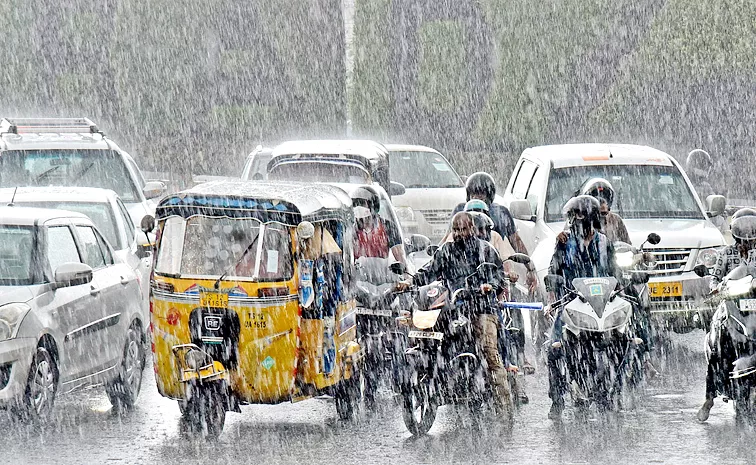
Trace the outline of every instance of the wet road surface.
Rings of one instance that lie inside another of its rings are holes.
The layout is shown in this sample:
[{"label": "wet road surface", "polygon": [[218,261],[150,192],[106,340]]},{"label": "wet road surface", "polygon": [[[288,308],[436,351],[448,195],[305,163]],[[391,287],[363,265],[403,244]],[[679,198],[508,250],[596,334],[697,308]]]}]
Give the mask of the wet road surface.
[{"label": "wet road surface", "polygon": [[351,423],[339,422],[332,400],[314,399],[295,404],[242,407],[242,414],[228,413],[224,432],[216,443],[193,439],[182,431],[177,403],[158,396],[149,366],[136,410],[120,416],[113,414],[103,390],[95,389],[59,398],[55,423],[43,432],[0,419],[0,463],[27,464],[202,464],[291,463],[325,464],[418,463],[556,463],[595,464],[612,463],[723,464],[756,463],[753,443],[756,432],[736,428],[732,405],[717,401],[707,424],[699,424],[693,419],[703,395],[703,373],[702,332],[698,331],[675,339],[675,349],[663,360],[657,362],[662,377],[649,382],[635,398],[635,405],[612,417],[577,423],[568,407],[562,424],[555,424],[546,418],[550,404],[546,394],[547,376],[541,365],[536,375],[526,377],[531,402],[519,410],[514,430],[508,434],[489,413],[477,425],[463,408],[441,407],[434,426],[427,437],[412,438],[403,425],[400,410],[386,390],[376,414],[362,413]]}]

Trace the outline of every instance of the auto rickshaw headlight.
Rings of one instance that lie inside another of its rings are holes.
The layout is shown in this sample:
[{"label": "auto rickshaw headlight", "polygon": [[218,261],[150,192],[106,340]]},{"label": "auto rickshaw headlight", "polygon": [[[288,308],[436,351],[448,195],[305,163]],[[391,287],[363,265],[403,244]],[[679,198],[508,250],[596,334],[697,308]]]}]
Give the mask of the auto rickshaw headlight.
[{"label": "auto rickshaw headlight", "polygon": [[307,240],[313,237],[315,232],[314,226],[311,222],[307,221],[303,221],[298,224],[296,231],[298,240]]}]

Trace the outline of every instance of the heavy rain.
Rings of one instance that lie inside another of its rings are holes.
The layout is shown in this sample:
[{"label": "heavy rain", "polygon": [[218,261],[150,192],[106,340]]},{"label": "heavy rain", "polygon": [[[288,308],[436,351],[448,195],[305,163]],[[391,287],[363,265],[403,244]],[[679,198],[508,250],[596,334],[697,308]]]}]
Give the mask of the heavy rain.
[{"label": "heavy rain", "polygon": [[2,6],[0,124],[0,464],[462,463],[755,463],[756,419],[756,172],[752,167],[756,121],[756,0],[594,0],[529,2],[518,0],[231,0],[7,1]]}]

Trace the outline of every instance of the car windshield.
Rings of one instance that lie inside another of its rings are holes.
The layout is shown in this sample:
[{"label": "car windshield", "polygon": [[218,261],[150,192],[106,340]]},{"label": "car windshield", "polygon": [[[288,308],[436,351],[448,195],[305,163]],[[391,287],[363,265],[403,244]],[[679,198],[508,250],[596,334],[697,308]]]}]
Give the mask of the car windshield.
[{"label": "car windshield", "polygon": [[275,166],[268,174],[269,180],[285,180],[307,182],[326,182],[356,184],[370,184],[372,180],[370,174],[362,168],[354,164],[346,163],[304,162],[286,163]]},{"label": "car windshield", "polygon": [[261,281],[272,281],[292,278],[293,272],[290,236],[288,230],[281,225],[273,223],[263,224],[256,219],[219,217],[193,216],[186,220],[177,216],[166,219],[162,232],[155,271],[159,274],[173,276],[191,276],[218,277],[224,274],[230,278],[234,278]]},{"label": "car windshield", "polygon": [[119,250],[126,248],[117,232],[115,218],[112,210],[109,204],[100,202],[34,201],[28,201],[16,199],[14,203],[26,206],[70,211],[80,213],[88,216],[114,249]]},{"label": "car windshield", "polygon": [[463,186],[463,182],[443,156],[433,152],[413,151],[391,151],[390,156],[390,175],[391,181],[400,183],[407,188],[455,188]]},{"label": "car windshield", "polygon": [[66,149],[51,149],[49,150],[13,150],[3,152],[0,158],[0,187],[53,186],[75,186],[104,188],[114,190],[125,203],[139,202],[138,192],[120,154],[112,150]]},{"label": "car windshield", "polygon": [[33,227],[27,227],[2,225],[0,228],[0,285],[4,286],[19,285],[27,285],[33,282],[32,272],[33,234]]},{"label": "car windshield", "polygon": [[598,177],[608,180],[617,192],[612,211],[627,219],[660,218],[676,218],[705,219],[699,206],[679,170],[674,166],[638,165],[597,165],[553,169],[551,174],[547,194],[545,218],[547,222],[563,221],[562,210],[567,201],[578,193],[581,188],[588,180]]},{"label": "car windshield", "polygon": [[243,175],[243,180],[266,180],[268,176],[267,169],[267,165],[272,158],[271,154],[257,153],[248,164]]}]

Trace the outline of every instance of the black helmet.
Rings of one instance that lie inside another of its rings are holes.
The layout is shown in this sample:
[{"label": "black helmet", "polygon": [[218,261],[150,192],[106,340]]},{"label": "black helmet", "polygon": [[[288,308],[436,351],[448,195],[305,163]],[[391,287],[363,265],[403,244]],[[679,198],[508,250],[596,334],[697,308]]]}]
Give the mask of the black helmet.
[{"label": "black helmet", "polygon": [[588,195],[597,198],[599,201],[603,199],[607,204],[610,210],[611,209],[614,201],[615,193],[613,187],[606,179],[600,178],[592,178],[583,187],[580,193],[583,195]]},{"label": "black helmet", "polygon": [[468,212],[473,219],[476,229],[489,232],[494,229],[494,224],[490,217],[486,214],[481,212],[473,211]]},{"label": "black helmet", "polygon": [[752,215],[744,215],[733,220],[730,226],[732,235],[736,242],[747,241],[752,241],[756,240],[756,216]]},{"label": "black helmet", "polygon": [[582,216],[584,220],[584,225],[591,224],[595,229],[600,229],[600,221],[599,217],[600,207],[599,201],[594,197],[587,195],[579,195],[569,200],[565,205],[562,212],[566,217],[568,224],[573,225],[577,216]]},{"label": "black helmet", "polygon": [[738,210],[732,215],[731,220],[734,220],[733,221],[738,218],[746,216],[756,216],[756,211],[752,208],[746,207]]},{"label": "black helmet", "polygon": [[474,197],[483,196],[484,200],[489,204],[493,203],[496,192],[496,185],[492,176],[484,172],[476,172],[468,177],[466,184],[467,202]]},{"label": "black helmet", "polygon": [[708,177],[710,169],[712,165],[712,160],[710,155],[705,151],[701,149],[693,149],[688,155],[686,159],[686,170],[690,176],[691,175],[698,177]]},{"label": "black helmet", "polygon": [[380,200],[376,191],[366,185],[358,188],[351,194],[352,202],[355,207],[360,206],[369,208],[372,214],[378,214],[380,207]]}]

